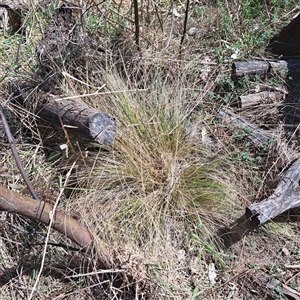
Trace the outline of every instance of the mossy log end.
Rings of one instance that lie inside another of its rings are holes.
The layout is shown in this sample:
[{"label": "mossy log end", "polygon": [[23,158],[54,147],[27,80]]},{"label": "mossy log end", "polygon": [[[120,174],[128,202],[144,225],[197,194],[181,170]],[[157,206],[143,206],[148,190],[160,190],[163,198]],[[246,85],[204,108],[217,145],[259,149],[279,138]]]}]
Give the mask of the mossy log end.
[{"label": "mossy log end", "polygon": [[256,225],[256,226],[260,225],[290,209],[300,207],[300,190],[299,186],[300,174],[300,158],[298,158],[291,166],[280,181],[277,186],[273,194],[268,198],[260,202],[252,204],[246,208],[246,216],[253,219],[252,220]]},{"label": "mossy log end", "polygon": [[65,100],[53,95],[47,94],[38,104],[38,115],[52,124],[60,127],[62,126],[66,129],[79,134],[85,138],[104,145],[110,145],[114,140],[116,133],[116,126],[114,118],[107,113],[91,108],[85,104],[69,100]]}]

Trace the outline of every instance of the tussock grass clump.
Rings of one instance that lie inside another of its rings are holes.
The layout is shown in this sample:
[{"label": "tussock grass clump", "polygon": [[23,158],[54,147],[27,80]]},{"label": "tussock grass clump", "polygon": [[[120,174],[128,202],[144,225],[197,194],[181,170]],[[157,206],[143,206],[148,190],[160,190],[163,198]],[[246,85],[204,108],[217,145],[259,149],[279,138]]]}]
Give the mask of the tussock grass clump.
[{"label": "tussock grass clump", "polygon": [[[167,255],[169,243],[179,249],[184,248],[188,249],[191,234],[195,233],[205,240],[209,241],[216,228],[214,221],[214,213],[223,213],[232,209],[233,201],[230,196],[233,188],[226,170],[229,162],[225,155],[216,153],[217,146],[197,143],[190,137],[187,127],[193,117],[190,112],[195,103],[189,100],[186,87],[180,76],[172,81],[164,80],[163,74],[157,72],[155,78],[147,82],[142,78],[138,85],[147,88],[138,90],[126,85],[124,80],[116,71],[112,70],[107,73],[107,91],[110,91],[104,99],[99,98],[95,105],[116,117],[118,124],[118,135],[111,149],[100,150],[94,161],[89,177],[85,179],[92,191],[87,200],[78,201],[85,210],[92,228],[98,227],[101,235],[109,239],[112,244],[138,246],[148,251],[148,260],[153,254]],[[207,117],[200,107],[198,113],[203,120]]]}]

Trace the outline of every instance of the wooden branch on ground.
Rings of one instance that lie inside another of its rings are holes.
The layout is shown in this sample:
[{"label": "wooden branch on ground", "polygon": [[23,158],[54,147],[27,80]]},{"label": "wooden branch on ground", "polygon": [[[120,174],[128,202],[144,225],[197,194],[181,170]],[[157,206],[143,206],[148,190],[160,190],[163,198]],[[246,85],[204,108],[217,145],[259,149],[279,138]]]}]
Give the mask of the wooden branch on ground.
[{"label": "wooden branch on ground", "polygon": [[237,114],[236,114],[229,109],[225,108],[224,108],[219,111],[217,117],[220,119],[228,123],[236,126],[245,130],[245,133],[247,133],[247,137],[253,142],[253,144],[259,147],[268,145],[270,142],[274,140],[274,137],[268,132],[249,122],[248,121]]},{"label": "wooden branch on ground", "polygon": [[[43,224],[48,225],[50,221],[50,215],[53,210],[53,206],[43,201],[37,201],[31,198],[24,196],[12,191],[5,188],[0,185],[0,210],[1,210],[13,213],[17,213],[25,217],[27,217],[33,220],[42,222]],[[58,231],[64,234],[77,244],[84,248],[88,248],[91,244],[93,239],[91,234],[88,229],[87,229],[74,219],[57,210],[54,215],[53,228]]]},{"label": "wooden branch on ground", "polygon": [[38,116],[59,127],[64,126],[65,129],[75,132],[86,138],[105,145],[110,145],[114,140],[116,133],[116,125],[113,117],[106,113],[89,107],[85,104],[68,100],[63,100],[56,96],[47,94],[44,98],[38,102]]},{"label": "wooden branch on ground", "polygon": [[18,214],[36,221],[41,222],[46,225],[49,225],[52,214],[54,219],[52,224],[52,228],[60,232],[82,247],[83,250],[88,250],[94,243],[99,258],[103,266],[110,268],[112,265],[111,258],[111,254],[108,249],[109,249],[108,245],[103,241],[94,238],[89,230],[76,220],[69,216],[58,210],[53,213],[53,206],[43,201],[37,201],[31,198],[19,194],[7,189],[0,185],[0,210]]},{"label": "wooden branch on ground", "polygon": [[276,61],[268,60],[262,60],[243,62],[234,62],[232,65],[232,76],[234,80],[238,80],[243,78],[246,76],[253,77],[256,75],[265,75],[269,73],[274,73],[279,74],[284,77],[285,77],[287,73],[291,73],[291,74],[299,72],[300,66],[300,59],[290,59],[288,60],[280,60]]},{"label": "wooden branch on ground", "polygon": [[263,289],[267,295],[273,299],[277,299],[280,294],[280,296],[285,295],[289,299],[300,300],[300,294],[297,290],[293,289],[286,284],[282,283],[280,280],[276,279],[273,275],[269,275],[263,271],[259,269],[253,269],[248,271],[252,282],[256,285]]},{"label": "wooden branch on ground", "polygon": [[288,210],[293,208],[300,207],[300,189],[299,185],[300,175],[300,158],[298,158],[292,165],[285,174],[278,184],[273,194],[268,198],[258,203],[254,203],[250,205],[246,209],[246,216],[252,219],[256,226],[260,225],[270,220]]},{"label": "wooden branch on ground", "polygon": [[237,100],[237,105],[238,107],[244,109],[253,106],[268,102],[269,103],[274,103],[279,102],[282,98],[282,93],[276,92],[265,91],[257,93],[245,95],[243,96],[239,96]]},{"label": "wooden branch on ground", "polygon": [[32,196],[35,200],[39,200],[39,198],[35,191],[33,186],[26,173],[24,168],[22,164],[15,145],[14,139],[11,133],[11,131],[6,119],[1,103],[0,105],[0,114],[2,121],[3,127],[5,131],[6,136],[12,152],[14,158],[17,166],[29,190]]}]

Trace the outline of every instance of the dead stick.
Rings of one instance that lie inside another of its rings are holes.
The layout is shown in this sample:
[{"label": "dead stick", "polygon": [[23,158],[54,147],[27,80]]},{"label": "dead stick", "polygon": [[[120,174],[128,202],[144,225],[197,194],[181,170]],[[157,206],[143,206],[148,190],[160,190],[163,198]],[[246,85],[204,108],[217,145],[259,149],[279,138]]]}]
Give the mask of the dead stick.
[{"label": "dead stick", "polygon": [[[97,251],[97,255],[104,268],[111,268],[113,265],[113,250],[105,241],[97,237],[93,236],[89,229],[83,226],[80,222],[58,210],[56,210],[53,217],[52,228],[60,232],[82,247],[82,250],[88,250],[93,245]],[[41,222],[46,225],[49,225],[51,216],[53,213],[53,206],[43,201],[37,201],[29,197],[21,195],[17,193],[7,189],[0,185],[0,210],[18,214],[36,221]]]},{"label": "dead stick", "polygon": [[[0,210],[2,210],[13,213],[17,213],[32,220],[39,221],[46,225],[49,225],[51,213],[53,212],[53,206],[43,201],[38,202],[33,199],[26,196],[21,195],[15,192],[9,190],[0,185]],[[92,241],[92,237],[88,229],[81,225],[78,221],[58,210],[56,210],[53,219],[52,228],[64,234],[68,237],[73,241],[84,248],[88,247]]]},{"label": "dead stick", "polygon": [[35,191],[33,186],[30,181],[26,173],[22,164],[16,148],[15,143],[13,138],[8,124],[3,110],[3,108],[0,104],[0,113],[2,121],[6,136],[12,152],[14,158],[18,168],[30,192],[32,196],[35,200],[40,200]]}]

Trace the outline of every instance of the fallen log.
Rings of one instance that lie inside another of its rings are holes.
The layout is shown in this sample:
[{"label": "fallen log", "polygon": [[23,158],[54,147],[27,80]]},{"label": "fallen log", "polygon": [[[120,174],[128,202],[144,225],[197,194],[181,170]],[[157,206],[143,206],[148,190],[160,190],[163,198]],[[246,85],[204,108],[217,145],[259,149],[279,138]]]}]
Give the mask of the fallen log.
[{"label": "fallen log", "polygon": [[256,75],[266,75],[266,74],[271,72],[272,71],[277,73],[279,72],[286,71],[287,69],[287,62],[283,60],[279,61],[278,61],[257,60],[259,61],[234,62],[232,65],[232,77],[237,80],[242,78],[246,76],[253,77]]},{"label": "fallen log", "polygon": [[291,72],[299,72],[300,66],[300,59],[290,59],[288,60],[262,60],[238,62],[234,62],[232,65],[232,78],[235,80],[239,80],[247,76],[251,78],[257,75],[267,75],[268,73],[272,73],[279,74],[284,77]]},{"label": "fallen log", "polygon": [[108,114],[92,108],[85,104],[73,101],[63,99],[57,96],[48,94],[38,101],[38,115],[52,124],[56,126],[62,126],[66,129],[79,134],[85,138],[105,145],[110,145],[114,140],[116,133],[116,126],[114,118]]},{"label": "fallen log", "polygon": [[[46,29],[43,35],[43,39],[37,44],[37,54],[41,68],[44,74],[43,83],[37,88],[34,86],[28,89],[28,83],[20,81],[19,85],[17,81],[11,83],[11,88],[15,96],[34,104],[37,108],[35,112],[40,118],[45,120],[58,127],[62,127],[66,129],[82,136],[86,139],[105,145],[110,145],[114,140],[116,133],[116,126],[114,118],[106,113],[90,107],[82,102],[77,102],[64,99],[50,94],[49,90],[54,89],[58,82],[61,82],[62,72],[64,68],[68,67],[69,71],[77,69],[76,62],[83,51],[84,47],[83,29],[79,26],[84,24],[82,13],[82,8],[68,3],[63,3],[60,7],[56,8],[52,16],[52,20]],[[35,88],[38,93],[31,93]]]},{"label": "fallen log", "polygon": [[246,209],[246,216],[252,219],[252,222],[257,226],[262,224],[270,220],[288,210],[293,208],[300,207],[300,190],[299,186],[300,174],[300,158],[298,158],[291,166],[282,178],[278,184],[277,187],[272,195],[266,199],[260,202],[249,205]]},{"label": "fallen log", "polygon": [[251,123],[245,119],[231,111],[230,109],[224,108],[219,111],[217,117],[220,119],[226,122],[227,123],[238,126],[240,128],[244,129],[247,137],[248,138],[253,142],[253,144],[259,147],[268,145],[270,142],[274,141],[274,136],[272,135],[268,132]]},{"label": "fallen log", "polygon": [[279,102],[282,98],[282,93],[276,92],[265,91],[257,93],[240,96],[237,99],[237,105],[238,107],[243,109],[263,103],[274,103]]}]

